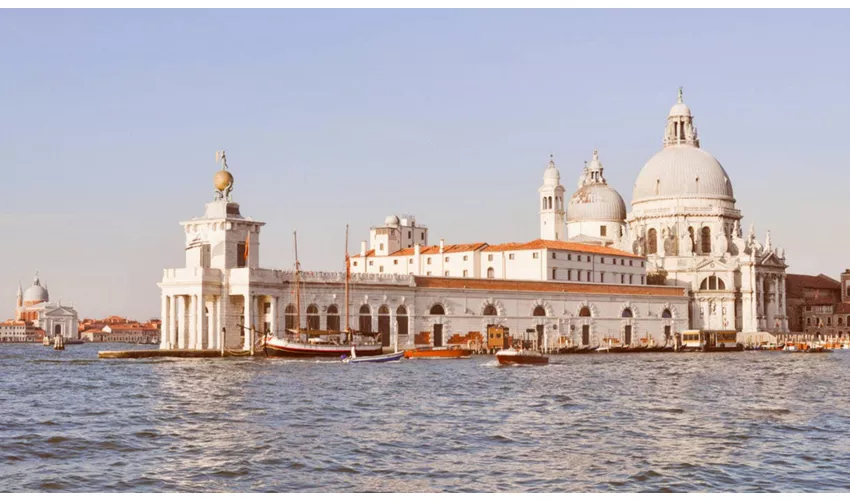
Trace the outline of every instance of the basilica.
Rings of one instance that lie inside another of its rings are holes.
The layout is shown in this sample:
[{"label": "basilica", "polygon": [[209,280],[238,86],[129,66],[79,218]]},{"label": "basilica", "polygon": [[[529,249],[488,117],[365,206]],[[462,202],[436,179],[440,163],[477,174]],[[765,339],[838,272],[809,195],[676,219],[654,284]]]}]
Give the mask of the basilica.
[{"label": "basilica", "polygon": [[662,149],[643,166],[634,185],[630,212],[617,190],[608,185],[598,150],[580,173],[576,190],[568,200],[554,159],[550,159],[536,196],[541,238],[528,242],[429,244],[429,230],[411,215],[389,216],[360,244],[360,252],[347,259],[351,285],[350,301],[344,299],[345,270],[301,273],[297,290],[294,271],[260,267],[260,233],[264,223],[242,215],[240,205],[232,200],[233,176],[221,154],[222,169],[215,174],[216,199],[207,204],[203,215],[184,222],[186,267],[164,270],[162,281],[162,349],[250,349],[255,335],[281,335],[285,329],[338,330],[348,324],[355,330],[380,333],[383,344],[396,349],[416,345],[439,345],[486,335],[494,327],[509,329],[514,337],[529,335],[544,349],[570,345],[597,345],[613,339],[625,345],[671,344],[684,329],[731,330],[746,333],[787,331],[784,251],[771,244],[769,231],[761,244],[752,225],[744,238],[730,178],[719,162],[701,148],[694,119],[679,90],[678,99],[668,114]]},{"label": "basilica", "polygon": [[17,342],[34,341],[36,335],[42,335],[51,338],[57,335],[61,335],[66,339],[79,339],[77,311],[71,306],[51,301],[46,284],[42,284],[37,273],[31,286],[25,290],[19,285],[16,298],[15,319],[0,323],[0,341]]}]

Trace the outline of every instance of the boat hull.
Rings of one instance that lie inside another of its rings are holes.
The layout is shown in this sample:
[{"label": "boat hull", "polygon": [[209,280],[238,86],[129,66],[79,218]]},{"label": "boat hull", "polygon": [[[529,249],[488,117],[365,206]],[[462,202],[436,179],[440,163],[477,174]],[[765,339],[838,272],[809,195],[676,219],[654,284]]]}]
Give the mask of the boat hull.
[{"label": "boat hull", "polygon": [[344,360],[347,363],[378,363],[391,362],[398,361],[402,359],[404,355],[403,351],[394,353],[363,358],[348,358]]},{"label": "boat hull", "polygon": [[468,349],[414,349],[404,351],[404,357],[408,359],[467,359],[472,355],[473,351]]},{"label": "boat hull", "polygon": [[[276,357],[299,358],[338,358],[350,355],[351,350],[350,346],[342,345],[326,346],[328,345],[314,345],[298,342],[281,341],[275,339],[267,341],[264,345],[264,351],[267,356]],[[355,354],[359,357],[376,356],[382,354],[382,345],[359,345],[355,347]]]},{"label": "boat hull", "polygon": [[549,361],[548,357],[543,356],[516,354],[496,354],[497,359],[501,365],[546,365]]}]

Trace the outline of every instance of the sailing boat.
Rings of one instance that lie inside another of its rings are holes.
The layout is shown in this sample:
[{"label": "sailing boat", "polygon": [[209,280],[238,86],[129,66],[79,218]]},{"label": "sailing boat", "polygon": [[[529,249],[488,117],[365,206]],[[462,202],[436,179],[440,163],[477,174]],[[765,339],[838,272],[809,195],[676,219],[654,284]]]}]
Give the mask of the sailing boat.
[{"label": "sailing boat", "polygon": [[[348,229],[346,226],[346,248],[345,259],[346,265],[345,288],[345,332],[315,331],[307,330],[302,333],[300,325],[300,264],[297,253],[297,234],[293,232],[295,249],[295,302],[296,316],[295,327],[286,331],[286,338],[267,337],[264,345],[264,349],[267,356],[287,357],[325,357],[338,359],[348,354],[354,356],[374,356],[382,354],[382,345],[378,343],[355,345],[353,332],[349,329],[349,282],[350,276],[347,246],[348,242]],[[341,332],[345,334],[346,341],[340,338]]]}]

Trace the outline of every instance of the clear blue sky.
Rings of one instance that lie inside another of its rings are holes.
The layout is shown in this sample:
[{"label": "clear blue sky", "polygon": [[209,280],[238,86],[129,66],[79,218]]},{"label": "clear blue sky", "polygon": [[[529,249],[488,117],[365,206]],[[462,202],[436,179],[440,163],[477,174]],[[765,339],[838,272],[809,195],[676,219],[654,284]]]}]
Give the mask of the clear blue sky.
[{"label": "clear blue sky", "polygon": [[304,269],[341,269],[345,223],[351,223],[351,252],[388,213],[411,213],[430,228],[431,242],[512,241],[533,239],[538,236],[537,192],[550,153],[554,153],[566,189],[572,191],[583,163],[598,147],[609,181],[629,204],[633,182],[644,163],[660,148],[666,114],[681,84],[700,131],[703,148],[715,155],[730,174],[746,228],[755,222],[760,240],[770,227],[774,244],[785,247],[791,272],[834,275],[850,265],[847,184],[850,101],[850,11],[760,11],[434,10],[3,11],[0,17],[0,159],[6,180],[0,202],[4,242],[0,247],[0,296],[11,317],[18,280],[27,286],[37,268],[55,300],[72,301],[82,316],[158,316],[161,269],[183,266],[183,234],[178,222],[202,214],[204,203],[212,199],[215,149],[226,148],[242,213],[268,223],[262,235],[262,265],[276,268],[292,266],[291,231],[297,228]]}]

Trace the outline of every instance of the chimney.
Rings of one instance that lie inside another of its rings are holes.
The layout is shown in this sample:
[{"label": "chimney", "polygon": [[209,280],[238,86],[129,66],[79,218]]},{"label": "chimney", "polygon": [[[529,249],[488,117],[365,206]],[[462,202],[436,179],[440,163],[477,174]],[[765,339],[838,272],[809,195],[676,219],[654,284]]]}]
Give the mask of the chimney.
[{"label": "chimney", "polygon": [[366,255],[366,248],[367,242],[364,240],[361,241],[361,246],[360,255],[361,257],[365,257]]},{"label": "chimney", "polygon": [[444,239],[440,239],[440,243],[439,248],[440,253],[443,253],[444,251]]},{"label": "chimney", "polygon": [[417,243],[414,247],[414,256],[418,259],[420,255],[421,251],[421,245]]}]

